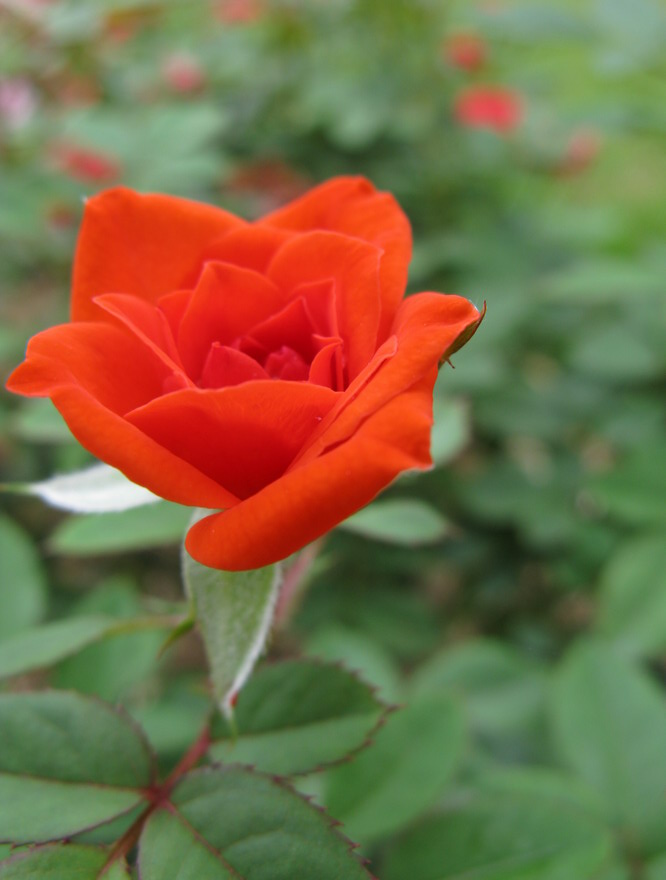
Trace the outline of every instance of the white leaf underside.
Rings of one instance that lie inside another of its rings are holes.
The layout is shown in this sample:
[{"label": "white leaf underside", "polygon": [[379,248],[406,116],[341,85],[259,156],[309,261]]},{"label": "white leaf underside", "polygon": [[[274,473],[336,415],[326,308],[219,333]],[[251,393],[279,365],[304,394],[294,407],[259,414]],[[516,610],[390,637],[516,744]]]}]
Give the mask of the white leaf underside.
[{"label": "white leaf underside", "polygon": [[105,464],[100,463],[73,473],[57,475],[41,482],[26,484],[21,487],[22,491],[40,498],[51,506],[74,513],[95,513],[118,512],[158,502],[160,498],[145,488],[133,483],[119,471]]}]

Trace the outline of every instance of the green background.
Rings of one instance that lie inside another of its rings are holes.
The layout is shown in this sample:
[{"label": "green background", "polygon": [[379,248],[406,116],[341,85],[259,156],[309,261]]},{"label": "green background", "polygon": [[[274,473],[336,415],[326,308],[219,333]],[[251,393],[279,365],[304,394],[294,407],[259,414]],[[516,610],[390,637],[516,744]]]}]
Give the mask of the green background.
[{"label": "green background", "polygon": [[[199,198],[255,218],[333,174],[363,174],[398,197],[413,224],[415,244],[408,289],[455,292],[489,308],[478,335],[442,370],[436,391],[435,471],[401,478],[380,502],[330,536],[315,563],[298,609],[271,640],[270,657],[317,656],[343,661],[405,709],[389,717],[374,746],[343,766],[297,782],[343,822],[381,880],[662,880],[666,875],[666,411],[665,223],[666,16],[659,0],[488,0],[479,3],[424,0],[234,3],[55,0],[0,9],[0,365],[6,377],[33,333],[67,318],[69,273],[83,198],[113,183]],[[0,526],[0,642],[41,622],[97,614],[123,618],[168,609],[181,599],[177,546],[187,514],[166,505],[112,518],[64,516],[31,499],[6,495]],[[208,704],[202,648],[192,634],[156,661],[161,635],[142,631],[91,645],[52,668],[3,685],[8,692],[52,684],[122,703],[141,721],[167,767],[195,736]],[[48,404],[2,395],[0,414],[0,481],[36,480],[89,462]],[[457,93],[473,84],[497,84],[516,90],[526,107],[522,123],[506,134],[462,127],[452,112]],[[450,63],[446,41],[461,31],[480,35],[488,55],[480,69],[468,72]],[[104,161],[92,172],[66,166],[64,148],[91,152]],[[195,83],[178,80],[179,65],[195,69]]]}]

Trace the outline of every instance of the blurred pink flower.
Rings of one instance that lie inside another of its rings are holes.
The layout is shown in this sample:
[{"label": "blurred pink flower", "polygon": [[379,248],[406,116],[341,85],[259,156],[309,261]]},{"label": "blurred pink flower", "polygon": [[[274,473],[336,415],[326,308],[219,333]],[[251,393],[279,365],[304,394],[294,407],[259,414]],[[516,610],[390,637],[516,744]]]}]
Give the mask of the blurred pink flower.
[{"label": "blurred pink flower", "polygon": [[467,127],[488,129],[500,134],[505,134],[513,130],[521,123],[524,113],[524,102],[522,96],[514,90],[499,86],[476,86],[465,89],[456,96],[454,107],[454,115],[461,124]]},{"label": "blurred pink flower", "polygon": [[17,130],[28,124],[35,114],[37,106],[37,98],[33,86],[27,79],[15,77],[0,80],[0,118],[10,129]]},{"label": "blurred pink flower", "polygon": [[183,52],[174,52],[166,58],[162,67],[162,77],[172,91],[182,94],[188,94],[200,91],[205,84],[206,79],[204,71],[198,61],[193,55]]}]

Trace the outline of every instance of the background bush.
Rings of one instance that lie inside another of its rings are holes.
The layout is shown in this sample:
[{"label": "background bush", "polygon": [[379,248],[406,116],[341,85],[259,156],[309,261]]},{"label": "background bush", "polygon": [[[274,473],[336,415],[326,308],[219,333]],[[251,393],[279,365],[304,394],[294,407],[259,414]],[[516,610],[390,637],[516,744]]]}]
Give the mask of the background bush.
[{"label": "background bush", "polygon": [[[294,615],[272,638],[271,657],[308,654],[342,661],[377,686],[385,700],[406,705],[353,762],[297,782],[342,821],[382,880],[435,880],[467,876],[487,880],[664,880],[666,874],[666,491],[664,229],[666,178],[660,144],[665,128],[664,52],[666,20],[658,0],[533,0],[480,3],[403,0],[168,2],[144,0],[17,0],[0,7],[0,360],[6,376],[34,332],[66,319],[70,267],[83,198],[116,183],[211,201],[250,217],[266,212],[330,175],[362,174],[397,196],[413,223],[415,243],[409,290],[447,290],[488,304],[488,316],[474,340],[443,369],[437,386],[433,473],[403,478],[377,503],[326,540]],[[174,505],[97,517],[65,517],[29,499],[6,496],[0,526],[0,640],[45,621],[95,613],[126,618],[180,600],[177,548],[188,513]],[[167,767],[192,740],[206,711],[205,663],[194,635],[156,661],[160,635],[143,631],[90,646],[44,673],[8,682],[6,691],[52,684],[122,703],[143,724]],[[48,402],[13,399],[4,394],[0,411],[0,480],[36,480],[88,461]],[[464,126],[455,115],[460,92],[488,83],[512,90],[524,111],[516,127],[500,132]],[[454,42],[470,32],[482,41],[482,60],[460,66]]]}]

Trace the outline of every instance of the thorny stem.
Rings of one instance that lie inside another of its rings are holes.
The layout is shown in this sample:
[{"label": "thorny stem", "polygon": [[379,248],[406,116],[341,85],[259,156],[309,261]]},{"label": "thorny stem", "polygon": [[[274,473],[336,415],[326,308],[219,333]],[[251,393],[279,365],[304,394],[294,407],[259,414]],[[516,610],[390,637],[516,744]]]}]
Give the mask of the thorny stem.
[{"label": "thorny stem", "polygon": [[175,767],[163,782],[150,787],[146,792],[149,804],[114,845],[104,866],[98,877],[102,878],[114,863],[126,857],[137,844],[144,826],[149,818],[158,808],[167,806],[173,789],[181,777],[194,768],[207,751],[211,743],[210,732],[210,723],[208,720],[201,732]]}]

